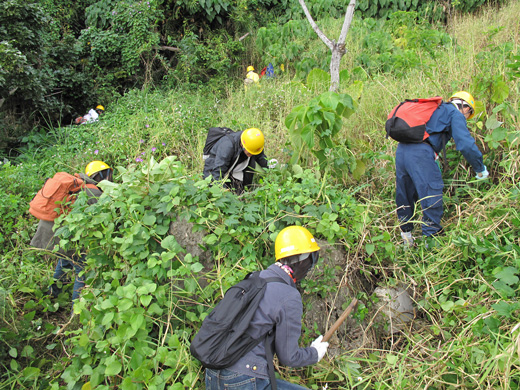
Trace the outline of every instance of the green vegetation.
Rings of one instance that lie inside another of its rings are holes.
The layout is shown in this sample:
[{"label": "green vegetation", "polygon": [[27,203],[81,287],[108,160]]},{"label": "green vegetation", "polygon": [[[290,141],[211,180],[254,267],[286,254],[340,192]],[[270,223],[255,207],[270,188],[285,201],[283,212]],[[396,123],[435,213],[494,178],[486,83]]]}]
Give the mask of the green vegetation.
[{"label": "green vegetation", "polygon": [[[520,381],[518,345],[520,338],[520,262],[519,167],[520,117],[518,1],[498,1],[474,14],[452,13],[445,28],[426,20],[416,1],[401,1],[406,8],[380,19],[355,17],[342,62],[340,94],[327,93],[327,51],[317,37],[294,33],[308,28],[297,22],[298,8],[283,1],[207,2],[141,2],[146,19],[131,18],[131,8],[117,2],[60,2],[24,3],[13,0],[19,15],[34,14],[33,30],[53,28],[37,9],[54,9],[61,33],[79,34],[78,42],[94,44],[84,66],[96,74],[93,96],[112,96],[113,88],[129,89],[109,106],[100,122],[79,126],[40,126],[25,134],[17,151],[5,150],[0,168],[0,270],[0,389],[204,389],[203,369],[189,354],[189,341],[207,313],[227,288],[252,270],[272,263],[274,238],[285,225],[304,224],[321,240],[341,250],[345,258],[340,266],[326,267],[325,258],[302,287],[306,312],[312,311],[311,302],[327,302],[319,317],[325,318],[345,283],[362,302],[354,316],[358,323],[346,332],[362,331],[358,348],[348,349],[336,344],[337,355],[305,369],[280,369],[280,376],[312,389],[414,389],[519,389]],[[394,205],[394,142],[383,137],[387,112],[404,97],[448,96],[458,89],[469,89],[479,101],[476,117],[468,123],[492,176],[486,182],[474,181],[474,174],[452,144],[448,144],[445,179],[445,235],[404,252],[401,246]],[[56,300],[46,295],[56,258],[29,247],[37,222],[27,211],[29,201],[47,177],[58,171],[79,172],[94,158],[115,166],[115,184],[105,184],[103,198],[90,207],[81,196],[68,215],[59,219],[61,244],[70,248],[88,247],[85,288],[70,320],[70,284]],[[201,180],[202,149],[208,127],[219,125],[239,129],[256,126],[266,133],[266,154],[279,160],[280,168],[259,173],[253,190],[239,197]],[[243,48],[230,34],[205,33],[209,40],[201,42],[193,31],[167,43],[185,49],[167,69],[163,88],[154,88],[154,65],[148,73],[135,70],[162,60],[150,54],[150,48],[163,43],[142,29],[175,3],[179,7],[168,23],[180,23],[186,15],[205,15],[204,28],[229,18],[244,26],[254,17],[240,9],[258,7],[256,23],[263,22],[269,10],[282,22],[263,26]],[[418,310],[410,328],[388,337],[384,322],[376,321],[374,287],[411,285]],[[6,72],[24,68],[17,87],[24,91],[34,82],[24,77],[58,77],[21,67],[9,68],[2,63],[31,62],[12,41],[0,42],[0,84],[14,81]],[[243,90],[241,66],[253,59],[256,68],[272,60],[277,78],[261,80],[261,88]],[[307,345],[327,324],[305,317],[301,343]],[[317,21],[326,33],[337,37],[344,14]],[[72,23],[80,6],[87,8],[89,31]],[[179,223],[199,239],[187,246],[175,232]],[[484,1],[453,1],[459,11],[473,10]],[[130,39],[141,37],[142,47],[124,45],[123,37]],[[389,8],[401,2],[380,0],[369,3]],[[49,52],[37,53],[47,65]],[[326,0],[317,3],[317,12],[329,4]],[[281,17],[283,5],[292,17]],[[85,77],[73,69],[69,77]],[[121,14],[108,12],[118,4]]]}]

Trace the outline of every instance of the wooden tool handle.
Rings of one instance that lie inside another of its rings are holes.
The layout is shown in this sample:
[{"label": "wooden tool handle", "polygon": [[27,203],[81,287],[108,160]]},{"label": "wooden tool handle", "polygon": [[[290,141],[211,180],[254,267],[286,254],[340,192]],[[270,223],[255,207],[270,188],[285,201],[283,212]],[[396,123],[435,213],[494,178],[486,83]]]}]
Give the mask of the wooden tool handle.
[{"label": "wooden tool handle", "polygon": [[322,340],[322,342],[327,342],[333,334],[346,319],[357,304],[359,302],[358,301],[355,297],[347,308],[338,319],[327,332],[324,336]]}]

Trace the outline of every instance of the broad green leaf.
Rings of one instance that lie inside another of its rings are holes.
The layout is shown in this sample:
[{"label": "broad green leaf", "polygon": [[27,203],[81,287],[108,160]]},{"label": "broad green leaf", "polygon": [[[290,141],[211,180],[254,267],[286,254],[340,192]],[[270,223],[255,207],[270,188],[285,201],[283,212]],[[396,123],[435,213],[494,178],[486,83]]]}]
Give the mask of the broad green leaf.
[{"label": "broad green leaf", "polygon": [[31,380],[33,381],[38,377],[40,373],[40,369],[36,367],[27,367],[23,370],[22,375],[25,380]]},{"label": "broad green leaf", "polygon": [[89,338],[87,334],[85,333],[84,333],[79,337],[78,344],[79,345],[83,347],[87,347],[85,346],[89,345]]},{"label": "broad green leaf", "polygon": [[114,307],[114,305],[109,299],[105,299],[99,305],[102,310],[106,310],[110,308]]},{"label": "broad green leaf", "polygon": [[125,299],[120,300],[118,304],[117,305],[118,310],[122,312],[123,311],[125,311],[131,308],[134,304],[132,300],[127,298],[123,298]]},{"label": "broad green leaf", "polygon": [[309,73],[307,77],[307,85],[311,90],[318,91],[325,89],[327,89],[331,81],[331,77],[329,73],[323,70],[318,68],[313,68]]},{"label": "broad green leaf", "polygon": [[504,123],[497,120],[495,115],[491,115],[486,121],[486,128],[492,130],[499,128],[499,127]]},{"label": "broad green leaf", "polygon": [[155,224],[156,220],[156,216],[150,213],[147,213],[143,218],[142,220],[143,224],[148,226],[152,226]]},{"label": "broad green leaf", "polygon": [[510,318],[513,312],[519,308],[519,304],[518,303],[512,304],[502,301],[501,301],[496,304],[492,305],[492,307],[497,313],[498,314],[503,316],[507,318]]},{"label": "broad green leaf", "polygon": [[396,364],[399,358],[397,355],[389,354],[387,354],[386,357],[387,363],[392,366]]},{"label": "broad green leaf", "polygon": [[191,271],[195,273],[197,273],[201,271],[204,268],[202,264],[198,262],[191,265]]},{"label": "broad green leaf", "polygon": [[113,376],[119,374],[122,368],[122,364],[118,361],[116,360],[114,360],[111,362],[106,366],[105,373],[106,376]]},{"label": "broad green leaf", "polygon": [[152,296],[148,295],[143,295],[138,299],[140,299],[140,303],[144,306],[147,307],[150,303],[152,299]]},{"label": "broad green leaf", "polygon": [[497,289],[499,293],[503,294],[509,297],[513,296],[515,294],[515,290],[509,286],[509,285],[504,282],[500,280],[499,280],[492,283],[492,286],[496,288]]},{"label": "broad green leaf", "polygon": [[111,325],[112,321],[114,317],[114,312],[107,312],[103,317],[103,318],[101,322],[102,325],[105,326]]},{"label": "broad green leaf", "polygon": [[500,104],[506,100],[504,99],[507,99],[509,95],[509,88],[507,84],[503,81],[501,79],[500,81],[496,81],[493,86],[493,93],[491,97],[491,100],[496,103]]},{"label": "broad green leaf", "polygon": [[32,358],[30,359],[34,358],[33,354],[34,352],[34,348],[29,345],[25,345],[20,355],[23,357]]},{"label": "broad green leaf", "polygon": [[451,312],[452,311],[455,304],[453,301],[447,301],[442,303],[441,302],[441,307],[444,311],[449,312]]},{"label": "broad green leaf", "polygon": [[302,129],[301,136],[304,141],[309,148],[310,149],[314,148],[315,142],[314,126],[308,125]]},{"label": "broad green leaf", "polygon": [[170,250],[177,253],[180,247],[174,236],[170,235],[168,236],[162,240],[161,245],[161,247],[165,249]]},{"label": "broad green leaf", "polygon": [[355,168],[352,173],[353,177],[357,180],[359,180],[366,170],[366,165],[364,161],[362,160],[355,160],[356,164]]},{"label": "broad green leaf", "polygon": [[208,234],[208,235],[204,237],[204,241],[209,245],[213,245],[214,244],[218,241],[218,237],[214,234]]},{"label": "broad green leaf", "polygon": [[144,322],[145,322],[144,317],[140,314],[136,314],[134,315],[133,315],[130,321],[131,327],[136,331],[140,328],[141,328]]},{"label": "broad green leaf", "polygon": [[513,285],[518,283],[520,279],[516,276],[519,272],[517,268],[513,267],[506,267],[506,268],[499,272],[495,274],[495,277],[505,283],[509,285]]}]

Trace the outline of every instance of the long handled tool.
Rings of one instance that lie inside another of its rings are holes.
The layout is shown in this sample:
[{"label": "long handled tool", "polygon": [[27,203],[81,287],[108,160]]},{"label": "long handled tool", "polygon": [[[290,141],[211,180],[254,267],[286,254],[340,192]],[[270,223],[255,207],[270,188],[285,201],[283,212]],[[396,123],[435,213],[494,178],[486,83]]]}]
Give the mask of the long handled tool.
[{"label": "long handled tool", "polygon": [[322,340],[322,342],[326,342],[330,339],[333,334],[346,319],[357,304],[358,300],[354,298],[347,308],[341,315],[338,319],[327,332],[324,336]]}]

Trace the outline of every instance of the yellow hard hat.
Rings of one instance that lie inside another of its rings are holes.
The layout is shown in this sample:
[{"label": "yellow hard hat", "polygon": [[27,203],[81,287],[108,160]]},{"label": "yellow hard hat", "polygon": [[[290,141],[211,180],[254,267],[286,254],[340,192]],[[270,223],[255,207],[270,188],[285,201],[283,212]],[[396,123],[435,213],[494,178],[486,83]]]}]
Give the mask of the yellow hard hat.
[{"label": "yellow hard hat", "polygon": [[106,169],[113,169],[105,163],[101,161],[93,161],[88,164],[87,165],[85,169],[85,174],[90,177],[97,173]]},{"label": "yellow hard hat", "polygon": [[306,228],[299,226],[290,226],[283,229],[276,238],[275,243],[275,256],[276,260],[295,255],[315,252],[319,250],[320,248],[312,235]]},{"label": "yellow hard hat", "polygon": [[251,65],[247,67],[247,72],[252,71],[254,71],[255,70],[253,66],[252,67]]},{"label": "yellow hard hat", "polygon": [[101,105],[97,105],[96,108],[96,110],[100,110],[104,111],[105,110],[103,106]]},{"label": "yellow hard hat", "polygon": [[255,128],[250,128],[243,131],[241,135],[241,141],[244,148],[247,152],[253,155],[259,155],[263,150],[265,141],[263,133],[259,129]]},{"label": "yellow hard hat", "polygon": [[475,111],[476,107],[474,98],[471,94],[465,91],[459,91],[452,95],[449,100],[450,102],[454,100],[455,99],[460,99],[467,103],[470,106],[472,111],[468,117],[468,119],[470,119],[475,115]]}]

